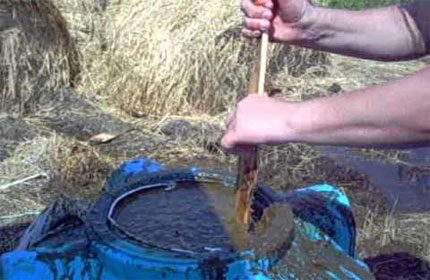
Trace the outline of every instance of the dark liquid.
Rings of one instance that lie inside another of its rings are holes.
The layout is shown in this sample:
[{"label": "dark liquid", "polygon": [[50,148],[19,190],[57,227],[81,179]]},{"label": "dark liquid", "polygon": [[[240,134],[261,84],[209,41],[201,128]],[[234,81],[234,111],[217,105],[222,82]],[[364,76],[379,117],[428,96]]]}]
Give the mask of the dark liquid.
[{"label": "dark liquid", "polygon": [[175,189],[168,191],[161,189],[147,190],[134,194],[120,202],[114,214],[114,218],[121,227],[144,242],[155,246],[170,249],[177,249],[195,252],[208,252],[212,250],[232,251],[247,248],[247,231],[245,227],[236,223],[235,212],[234,190],[217,184],[207,184],[200,186],[196,184],[178,184]]}]

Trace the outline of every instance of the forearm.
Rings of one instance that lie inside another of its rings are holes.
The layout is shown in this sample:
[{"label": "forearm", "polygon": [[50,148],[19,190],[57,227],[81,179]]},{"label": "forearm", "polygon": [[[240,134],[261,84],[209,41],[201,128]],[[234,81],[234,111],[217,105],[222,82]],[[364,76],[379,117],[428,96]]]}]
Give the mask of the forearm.
[{"label": "forearm", "polygon": [[400,146],[415,143],[430,144],[430,67],[411,76],[395,81],[383,86],[374,87],[361,91],[357,91],[338,96],[327,97],[290,105],[292,110],[286,113],[286,118],[288,126],[288,134],[286,141],[304,142],[312,144],[346,145],[366,147],[377,146]]},{"label": "forearm", "polygon": [[[300,45],[316,49],[362,58],[387,61],[404,60],[416,58],[425,55],[427,51],[424,37],[416,22],[417,18],[413,18],[406,8],[395,6],[385,8],[362,11],[354,11],[338,10],[315,7],[310,7],[302,22],[302,35]],[[422,14],[417,17],[423,17]]]}]

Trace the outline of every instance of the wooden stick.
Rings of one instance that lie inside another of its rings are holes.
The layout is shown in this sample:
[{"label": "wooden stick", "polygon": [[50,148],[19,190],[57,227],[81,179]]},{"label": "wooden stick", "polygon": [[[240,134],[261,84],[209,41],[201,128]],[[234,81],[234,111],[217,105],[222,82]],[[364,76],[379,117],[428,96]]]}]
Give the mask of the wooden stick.
[{"label": "wooden stick", "polygon": [[[235,207],[237,221],[245,225],[249,225],[251,222],[252,206],[254,191],[255,193],[257,187],[258,165],[259,160],[257,147],[253,147],[251,153],[246,155],[242,155],[239,157],[236,193]],[[260,48],[259,59],[257,63],[255,63],[251,71],[248,93],[256,93],[260,95],[264,94],[264,90],[265,76],[267,64],[268,37],[268,33],[263,33],[260,44]]]},{"label": "wooden stick", "polygon": [[260,49],[260,55],[259,59],[260,63],[259,68],[258,92],[258,95],[263,95],[265,91],[264,92],[265,86],[265,80],[267,65],[267,58],[268,48],[269,38],[267,32],[264,32],[262,35]]},{"label": "wooden stick", "polygon": [[40,173],[15,181],[7,184],[1,185],[0,186],[0,190],[5,190],[13,186],[28,182],[28,181],[40,178],[42,177],[49,178],[47,174],[45,173]]}]

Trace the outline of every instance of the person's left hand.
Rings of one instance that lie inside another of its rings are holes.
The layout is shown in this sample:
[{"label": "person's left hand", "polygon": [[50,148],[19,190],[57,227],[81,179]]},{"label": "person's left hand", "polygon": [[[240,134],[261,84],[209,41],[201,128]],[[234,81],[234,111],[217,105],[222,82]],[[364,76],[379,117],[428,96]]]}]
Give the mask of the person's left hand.
[{"label": "person's left hand", "polygon": [[227,130],[221,142],[222,148],[227,151],[233,153],[244,153],[250,150],[249,147],[260,144],[278,144],[288,141],[291,131],[289,128],[287,118],[289,112],[290,104],[277,98],[252,94],[245,98],[238,104],[236,109],[227,120]]}]

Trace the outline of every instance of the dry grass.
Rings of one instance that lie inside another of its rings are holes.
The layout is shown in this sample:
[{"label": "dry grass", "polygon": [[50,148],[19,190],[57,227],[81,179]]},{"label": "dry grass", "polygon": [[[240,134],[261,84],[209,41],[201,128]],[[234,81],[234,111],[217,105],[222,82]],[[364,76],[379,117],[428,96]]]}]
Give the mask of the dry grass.
[{"label": "dry grass", "polygon": [[16,148],[13,154],[13,156],[0,163],[0,185],[4,185],[36,174],[49,174],[49,156],[51,152],[53,144],[49,139],[40,137],[23,143]]},{"label": "dry grass", "polygon": [[96,197],[102,192],[104,183],[108,176],[113,172],[115,164],[114,160],[106,156],[101,155],[96,148],[92,147],[85,143],[77,141],[72,141],[68,139],[57,138],[51,151],[50,158],[50,162],[51,186],[57,188],[62,188],[65,195],[77,196],[90,199]]},{"label": "dry grass", "polygon": [[79,70],[78,53],[70,36],[65,21],[56,7],[48,0],[39,1],[13,0],[5,0],[0,3],[0,15],[2,22],[0,37],[0,110],[17,113],[21,115],[27,114],[33,110],[40,96],[44,92],[60,87],[66,87],[72,85],[76,80]]},{"label": "dry grass", "polygon": [[[111,158],[100,155],[97,149],[82,142],[54,135],[48,138],[39,137],[25,143],[20,144],[15,150],[13,156],[0,163],[0,187],[15,183],[13,186],[0,190],[0,215],[12,215],[30,211],[42,210],[49,203],[61,196],[77,196],[87,198],[93,198],[100,194],[105,180],[112,173],[115,163]],[[20,183],[21,180],[39,174],[40,177]]]},{"label": "dry grass", "polygon": [[358,227],[358,234],[357,245],[360,257],[365,257],[374,256],[382,253],[389,254],[397,252],[407,252],[430,262],[430,242],[428,232],[430,225],[430,213],[394,215],[391,213],[386,213],[386,215],[381,215],[374,212],[374,209],[369,209],[364,219],[364,223]]},{"label": "dry grass", "polygon": [[[4,186],[37,174],[47,174],[49,177],[49,157],[52,147],[52,142],[44,138],[38,138],[18,146],[14,152],[13,156],[0,163],[0,185]],[[0,215],[13,215],[28,211],[41,210],[46,206],[44,199],[37,193],[43,185],[49,180],[45,178],[34,180],[5,189],[0,192]]]}]

